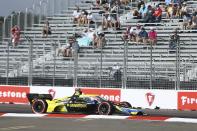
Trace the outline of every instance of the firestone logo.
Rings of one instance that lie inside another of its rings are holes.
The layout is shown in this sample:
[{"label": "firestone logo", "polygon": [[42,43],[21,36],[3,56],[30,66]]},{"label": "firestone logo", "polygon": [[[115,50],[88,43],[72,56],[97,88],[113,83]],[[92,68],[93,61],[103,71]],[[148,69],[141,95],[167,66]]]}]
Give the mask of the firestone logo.
[{"label": "firestone logo", "polygon": [[154,94],[149,92],[150,93],[147,93],[145,94],[147,102],[148,102],[148,103],[150,107],[153,103],[155,98],[155,95]]},{"label": "firestone logo", "polygon": [[197,98],[190,98],[186,96],[182,96],[181,98],[182,104],[182,106],[190,104],[197,104]]},{"label": "firestone logo", "polygon": [[100,96],[106,99],[106,100],[113,101],[120,101],[120,96],[118,95],[107,95],[101,94]]}]

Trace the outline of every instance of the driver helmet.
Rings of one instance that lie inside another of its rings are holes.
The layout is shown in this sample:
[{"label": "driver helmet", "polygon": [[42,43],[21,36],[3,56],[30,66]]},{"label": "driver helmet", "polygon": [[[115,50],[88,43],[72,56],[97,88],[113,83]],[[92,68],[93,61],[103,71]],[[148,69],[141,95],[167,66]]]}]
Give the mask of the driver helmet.
[{"label": "driver helmet", "polygon": [[76,88],[75,91],[76,92],[78,92],[81,96],[82,92],[80,88]]}]

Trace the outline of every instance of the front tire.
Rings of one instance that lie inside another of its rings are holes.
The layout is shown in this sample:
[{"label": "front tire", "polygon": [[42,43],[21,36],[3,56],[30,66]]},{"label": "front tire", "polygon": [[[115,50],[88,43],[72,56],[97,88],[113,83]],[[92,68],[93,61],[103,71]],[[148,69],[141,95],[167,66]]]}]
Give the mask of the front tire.
[{"label": "front tire", "polygon": [[47,104],[45,100],[39,99],[38,99],[34,101],[33,102],[31,106],[32,112],[35,113],[46,113],[47,108]]},{"label": "front tire", "polygon": [[107,102],[103,102],[99,104],[98,109],[98,114],[101,115],[111,115],[113,112],[113,105],[111,103]]}]

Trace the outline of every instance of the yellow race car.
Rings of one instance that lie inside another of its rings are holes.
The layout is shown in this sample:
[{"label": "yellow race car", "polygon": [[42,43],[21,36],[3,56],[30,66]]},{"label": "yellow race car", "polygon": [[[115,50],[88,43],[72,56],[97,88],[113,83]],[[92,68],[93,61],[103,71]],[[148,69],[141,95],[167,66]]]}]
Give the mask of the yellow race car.
[{"label": "yellow race car", "polygon": [[141,115],[145,114],[140,110],[136,109],[133,109],[130,103],[126,102],[115,102],[109,101],[99,96],[91,95],[80,95],[79,97],[73,98],[72,96],[70,97],[66,97],[57,99],[53,99],[51,95],[49,94],[30,94],[26,94],[31,106],[32,112],[37,113],[51,113],[55,112],[70,113],[78,113],[93,114],[106,115],[110,115],[115,113],[119,113],[127,115]]}]

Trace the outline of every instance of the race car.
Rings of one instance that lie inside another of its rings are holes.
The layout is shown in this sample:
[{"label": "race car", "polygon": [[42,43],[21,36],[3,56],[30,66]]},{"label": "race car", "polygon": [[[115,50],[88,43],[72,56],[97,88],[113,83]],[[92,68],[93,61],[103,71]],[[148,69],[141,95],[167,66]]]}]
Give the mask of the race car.
[{"label": "race car", "polygon": [[79,113],[92,114],[107,115],[111,115],[117,113],[128,115],[141,115],[145,114],[141,111],[143,110],[136,109],[133,109],[130,103],[126,102],[115,102],[109,101],[99,96],[91,95],[80,95],[80,96],[76,98],[70,97],[66,97],[57,99],[53,99],[51,95],[52,94],[33,94],[31,93],[26,95],[30,103],[32,112],[35,113],[51,113],[55,112],[68,113]]}]

